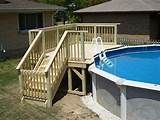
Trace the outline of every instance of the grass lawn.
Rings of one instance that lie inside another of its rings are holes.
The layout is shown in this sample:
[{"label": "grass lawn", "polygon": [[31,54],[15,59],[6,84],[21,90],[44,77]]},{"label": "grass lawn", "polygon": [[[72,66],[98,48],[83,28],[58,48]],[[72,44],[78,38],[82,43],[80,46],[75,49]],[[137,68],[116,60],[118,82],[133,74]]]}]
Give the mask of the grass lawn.
[{"label": "grass lawn", "polygon": [[8,60],[4,62],[0,62],[0,86],[6,86],[11,84],[16,83],[18,82],[18,78],[16,68],[17,62],[18,64],[19,59],[11,59],[13,60]]},{"label": "grass lawn", "polygon": [[56,115],[58,111],[58,108],[51,110],[53,112],[49,112],[47,109],[37,106],[31,105],[26,103],[22,104],[20,102],[20,98],[18,94],[19,92],[18,88],[19,88],[18,76],[17,75],[16,67],[19,61],[19,59],[12,59],[4,62],[0,62],[0,120],[57,120],[58,118]]}]

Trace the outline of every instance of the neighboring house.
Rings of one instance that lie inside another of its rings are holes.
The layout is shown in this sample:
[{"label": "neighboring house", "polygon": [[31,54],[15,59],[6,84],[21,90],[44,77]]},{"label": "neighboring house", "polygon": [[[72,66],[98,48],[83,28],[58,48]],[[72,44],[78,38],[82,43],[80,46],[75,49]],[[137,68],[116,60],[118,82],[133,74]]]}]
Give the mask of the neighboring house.
[{"label": "neighboring house", "polygon": [[81,22],[86,23],[121,23],[118,27],[118,35],[119,33],[121,37],[129,37],[135,39],[160,39],[160,0],[110,0],[110,1],[97,5],[82,9],[75,11],[81,18]]},{"label": "neighboring house", "polygon": [[62,7],[55,5],[51,5],[42,3],[38,3],[30,0],[0,0],[0,50],[5,49],[6,51],[7,56],[14,57],[22,55],[25,51],[28,46],[28,30],[31,29],[45,27],[50,26],[55,24],[54,16],[55,12],[66,9],[63,7]]}]

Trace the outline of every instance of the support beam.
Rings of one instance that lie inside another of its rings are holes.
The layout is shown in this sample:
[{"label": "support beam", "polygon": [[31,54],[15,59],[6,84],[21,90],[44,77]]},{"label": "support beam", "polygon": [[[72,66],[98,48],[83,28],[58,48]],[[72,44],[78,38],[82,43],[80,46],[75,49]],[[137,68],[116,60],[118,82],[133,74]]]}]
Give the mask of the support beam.
[{"label": "support beam", "polygon": [[71,68],[68,68],[68,90],[71,91],[72,89],[72,77]]},{"label": "support beam", "polygon": [[126,117],[127,109],[127,104],[126,91],[126,86],[120,86],[121,98],[121,120],[126,120],[126,119],[127,115]]},{"label": "support beam", "polygon": [[72,67],[73,72],[83,81],[84,78],[83,77],[85,76],[81,75],[81,73],[79,73],[79,71],[73,68]]},{"label": "support beam", "polygon": [[[81,73],[77,70],[75,69],[77,68],[70,68],[69,66],[68,71],[68,93],[80,95],[86,95],[87,91],[86,90],[86,80],[85,69],[83,68],[81,68]],[[73,90],[72,83],[73,79],[72,81],[72,74],[71,70],[81,79],[82,83],[82,91],[78,91],[77,89],[75,90]]]}]

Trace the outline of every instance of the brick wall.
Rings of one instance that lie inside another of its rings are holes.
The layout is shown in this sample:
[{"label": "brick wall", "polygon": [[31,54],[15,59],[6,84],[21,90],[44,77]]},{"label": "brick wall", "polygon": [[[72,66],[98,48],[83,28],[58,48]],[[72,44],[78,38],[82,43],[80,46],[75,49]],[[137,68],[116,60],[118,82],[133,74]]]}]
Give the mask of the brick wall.
[{"label": "brick wall", "polygon": [[160,39],[160,15],[158,14],[153,14],[151,15],[150,16],[150,33],[151,39]]},{"label": "brick wall", "polygon": [[150,16],[149,14],[141,13],[93,13],[89,13],[87,14],[82,14],[81,19],[82,17],[82,22],[87,23],[117,23],[121,23],[118,27],[118,34],[123,35],[125,38],[125,35],[130,36],[135,39],[137,38],[144,39],[149,39],[150,31]]}]

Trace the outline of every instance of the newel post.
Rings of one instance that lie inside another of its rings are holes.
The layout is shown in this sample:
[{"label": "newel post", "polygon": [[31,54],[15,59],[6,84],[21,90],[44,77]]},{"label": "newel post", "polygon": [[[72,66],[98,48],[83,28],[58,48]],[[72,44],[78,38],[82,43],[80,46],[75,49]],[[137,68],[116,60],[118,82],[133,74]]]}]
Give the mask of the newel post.
[{"label": "newel post", "polygon": [[52,97],[51,84],[49,74],[49,72],[46,72],[45,75],[45,80],[47,84],[47,107],[50,108],[52,107]]},{"label": "newel post", "polygon": [[57,45],[59,42],[59,31],[58,26],[56,31],[57,33],[57,37],[56,35],[57,39]]},{"label": "newel post", "polygon": [[45,31],[43,31],[42,34],[42,48],[44,53],[46,49],[45,46],[46,42],[44,41],[46,40],[45,37]]},{"label": "newel post", "polygon": [[31,45],[33,39],[32,36],[32,32],[30,31],[28,32],[29,38],[29,45]]},{"label": "newel post", "polygon": [[20,89],[19,87],[21,100],[23,99],[23,85],[22,74],[19,68],[18,70],[18,74]]}]

